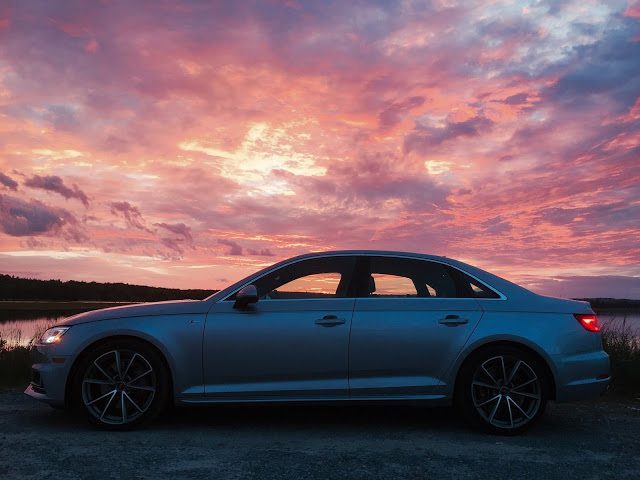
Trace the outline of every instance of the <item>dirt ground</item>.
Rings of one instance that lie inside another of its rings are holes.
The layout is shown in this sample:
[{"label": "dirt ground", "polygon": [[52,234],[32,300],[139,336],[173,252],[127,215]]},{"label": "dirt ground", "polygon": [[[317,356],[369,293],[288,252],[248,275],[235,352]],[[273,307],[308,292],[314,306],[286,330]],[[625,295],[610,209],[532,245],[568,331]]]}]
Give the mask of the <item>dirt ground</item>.
[{"label": "dirt ground", "polygon": [[289,479],[465,479],[469,478],[506,479],[640,479],[640,400],[608,398],[592,402],[572,404],[551,404],[540,424],[523,436],[506,438],[488,435],[469,429],[452,410],[402,406],[322,406],[255,406],[178,409],[143,430],[121,433],[97,431],[63,411],[54,410],[14,390],[0,392],[0,479],[15,479],[138,478]]}]

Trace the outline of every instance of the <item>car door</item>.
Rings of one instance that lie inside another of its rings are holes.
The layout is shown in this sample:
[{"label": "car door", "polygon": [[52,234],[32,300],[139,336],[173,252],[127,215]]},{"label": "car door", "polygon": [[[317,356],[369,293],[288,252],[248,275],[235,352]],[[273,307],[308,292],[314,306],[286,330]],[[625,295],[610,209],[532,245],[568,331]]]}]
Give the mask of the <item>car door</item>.
[{"label": "car door", "polygon": [[358,293],[352,323],[349,357],[350,393],[352,398],[377,396],[402,397],[437,397],[441,395],[444,375],[459,353],[481,317],[481,310],[474,298],[462,298],[453,267],[421,259],[378,256],[361,257],[358,269]]},{"label": "car door", "polygon": [[243,309],[234,308],[234,294],[216,303],[208,314],[205,327],[203,351],[205,391],[210,400],[323,399],[348,399],[348,351],[349,333],[355,299],[349,294],[355,257],[338,256],[306,259],[284,266],[253,281],[258,291],[258,302]]}]

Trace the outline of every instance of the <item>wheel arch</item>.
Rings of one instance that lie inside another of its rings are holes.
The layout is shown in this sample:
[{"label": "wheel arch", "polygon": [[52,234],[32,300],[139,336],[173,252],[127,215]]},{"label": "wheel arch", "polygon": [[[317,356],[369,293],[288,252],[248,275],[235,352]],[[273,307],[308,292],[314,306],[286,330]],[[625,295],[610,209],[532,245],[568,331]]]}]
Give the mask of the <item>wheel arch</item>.
[{"label": "wheel arch", "polygon": [[464,368],[474,357],[482,352],[501,346],[506,346],[518,348],[528,353],[536,358],[546,371],[546,376],[547,380],[546,385],[548,389],[549,399],[553,401],[556,397],[556,386],[557,380],[553,365],[547,354],[524,339],[518,338],[499,338],[489,340],[469,346],[459,357],[456,363],[455,370],[455,377],[453,395],[455,400],[458,395],[460,387],[461,374]]},{"label": "wheel arch", "polygon": [[82,347],[82,350],[76,355],[67,375],[65,386],[65,395],[64,399],[65,407],[71,407],[71,390],[78,366],[83,358],[90,353],[91,350],[106,342],[117,340],[133,340],[144,344],[152,349],[157,353],[168,373],[169,389],[169,394],[168,398],[173,402],[173,391],[174,387],[173,370],[165,351],[149,339],[142,336],[130,333],[123,333],[105,336],[91,341]]}]

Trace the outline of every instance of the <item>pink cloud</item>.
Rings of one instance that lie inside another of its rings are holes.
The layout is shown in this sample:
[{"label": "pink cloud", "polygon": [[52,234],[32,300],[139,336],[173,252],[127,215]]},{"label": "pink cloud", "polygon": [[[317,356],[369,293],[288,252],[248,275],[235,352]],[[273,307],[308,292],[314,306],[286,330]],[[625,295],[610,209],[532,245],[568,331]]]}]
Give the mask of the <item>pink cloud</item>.
[{"label": "pink cloud", "polygon": [[87,42],[84,48],[85,52],[92,54],[95,54],[99,49],[99,44],[96,39],[91,39],[91,40]]},{"label": "pink cloud", "polygon": [[624,11],[624,15],[628,17],[632,17],[636,18],[640,17],[640,2],[634,2],[630,1],[629,4],[628,8]]},{"label": "pink cloud", "polygon": [[[217,288],[212,279],[234,279],[273,260],[310,250],[366,247],[431,252],[469,260],[513,278],[556,278],[570,269],[624,277],[640,276],[637,226],[640,174],[637,167],[639,81],[636,2],[626,7],[607,4],[594,11],[575,2],[536,5],[527,13],[496,2],[461,9],[444,4],[414,5],[403,2],[318,4],[314,3],[163,2],[143,10],[118,2],[53,5],[16,3],[11,12],[0,11],[0,181],[25,218],[4,212],[0,251],[51,252],[78,249],[85,253],[66,265],[52,257],[38,260],[62,278],[74,278],[83,271],[94,271],[97,278],[173,285],[168,277],[194,287]],[[12,258],[11,269],[33,270],[25,256]],[[545,27],[552,17],[557,29]]]}]

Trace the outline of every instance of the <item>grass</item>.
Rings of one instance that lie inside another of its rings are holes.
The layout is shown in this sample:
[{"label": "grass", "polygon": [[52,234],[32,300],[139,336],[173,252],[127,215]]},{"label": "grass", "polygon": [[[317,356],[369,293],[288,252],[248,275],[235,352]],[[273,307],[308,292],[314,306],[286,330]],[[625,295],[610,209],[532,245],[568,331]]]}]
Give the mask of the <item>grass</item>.
[{"label": "grass", "polygon": [[[7,348],[0,343],[0,387],[19,386],[26,386],[29,381],[32,361],[31,362],[30,347],[20,346],[14,346]],[[0,341],[4,341],[2,338]]]},{"label": "grass", "polygon": [[3,337],[0,333],[0,387],[25,387],[29,382],[31,377],[32,353],[34,339],[39,338],[51,324],[42,327],[26,345],[24,345],[22,332],[18,329],[9,332],[9,337]]},{"label": "grass", "polygon": [[0,336],[0,387],[19,386],[26,385],[29,381],[32,361],[31,358],[31,346],[25,346],[20,344],[20,332],[17,332],[17,336],[7,339]]},{"label": "grass", "polygon": [[610,357],[612,379],[611,390],[618,393],[629,394],[640,394],[640,337],[634,335],[631,329],[626,323],[624,318],[621,324],[611,325],[604,328],[602,332],[603,347]]}]

